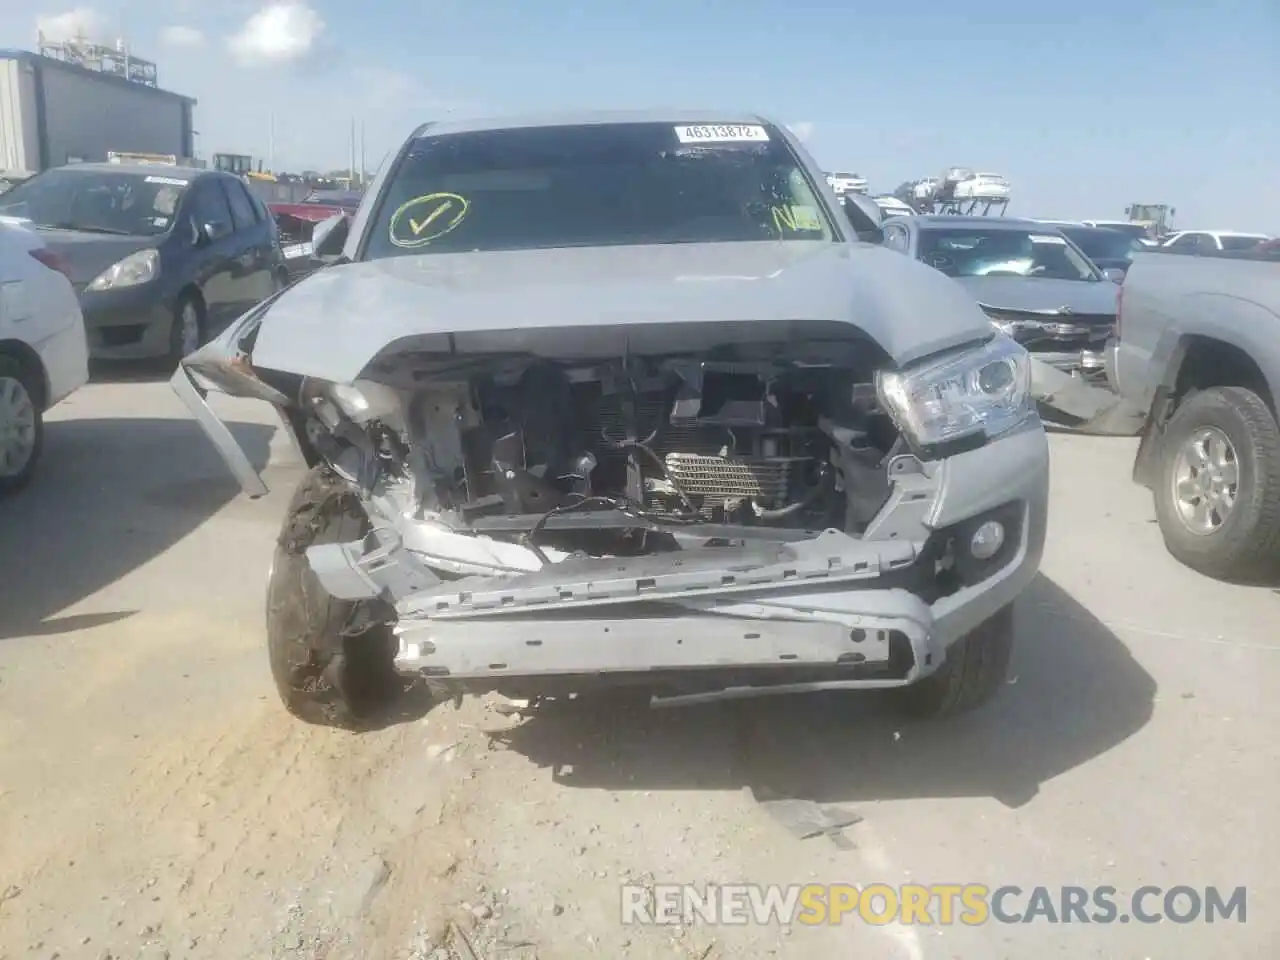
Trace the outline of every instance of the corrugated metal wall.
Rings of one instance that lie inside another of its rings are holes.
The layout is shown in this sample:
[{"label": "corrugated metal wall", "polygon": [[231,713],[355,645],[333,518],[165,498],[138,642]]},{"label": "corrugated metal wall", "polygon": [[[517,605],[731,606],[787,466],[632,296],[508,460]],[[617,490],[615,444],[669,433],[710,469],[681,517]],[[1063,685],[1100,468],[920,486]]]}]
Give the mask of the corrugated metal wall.
[{"label": "corrugated metal wall", "polygon": [[29,66],[16,59],[0,58],[0,170],[37,170],[39,165],[38,148],[38,134],[34,107],[33,82]]},{"label": "corrugated metal wall", "polygon": [[47,164],[56,166],[77,160],[90,162],[106,160],[107,151],[133,151],[186,156],[189,152],[189,104],[175,97],[159,96],[146,88],[132,89],[122,83],[112,83],[78,71],[42,64],[48,146]]}]

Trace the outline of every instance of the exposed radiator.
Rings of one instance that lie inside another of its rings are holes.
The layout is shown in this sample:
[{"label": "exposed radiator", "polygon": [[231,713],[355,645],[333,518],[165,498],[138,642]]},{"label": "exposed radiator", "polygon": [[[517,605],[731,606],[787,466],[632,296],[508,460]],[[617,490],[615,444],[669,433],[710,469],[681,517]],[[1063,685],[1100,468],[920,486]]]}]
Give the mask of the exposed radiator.
[{"label": "exposed radiator", "polygon": [[728,501],[751,499],[764,508],[775,508],[786,503],[791,486],[793,471],[806,458],[749,458],[712,456],[684,453],[669,453],[664,459],[670,478],[706,513]]}]

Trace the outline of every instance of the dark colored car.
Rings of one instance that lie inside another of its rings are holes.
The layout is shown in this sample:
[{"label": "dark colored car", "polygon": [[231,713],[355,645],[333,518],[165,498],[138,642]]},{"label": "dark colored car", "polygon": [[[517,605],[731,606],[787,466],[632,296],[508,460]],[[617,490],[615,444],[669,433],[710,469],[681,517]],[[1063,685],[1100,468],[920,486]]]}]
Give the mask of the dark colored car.
[{"label": "dark colored car", "polygon": [[1104,344],[1114,329],[1119,288],[1057,227],[1037,222],[1000,217],[931,215],[890,218],[883,223],[884,245],[928,264],[966,287],[995,324],[1041,360],[1065,371],[1099,378],[1104,372]]},{"label": "dark colored car", "polygon": [[1084,252],[1095,265],[1105,271],[1113,270],[1122,275],[1127,272],[1135,254],[1147,248],[1137,239],[1131,235],[1117,229],[1082,226],[1058,226],[1058,230]]},{"label": "dark colored car", "polygon": [[237,177],[222,172],[172,166],[108,164],[78,164],[45,171],[0,196],[0,216],[23,220],[43,234],[48,248],[65,258],[82,305],[91,358],[109,360],[166,358],[176,363],[232,320],[288,282],[275,222],[266,208]]}]

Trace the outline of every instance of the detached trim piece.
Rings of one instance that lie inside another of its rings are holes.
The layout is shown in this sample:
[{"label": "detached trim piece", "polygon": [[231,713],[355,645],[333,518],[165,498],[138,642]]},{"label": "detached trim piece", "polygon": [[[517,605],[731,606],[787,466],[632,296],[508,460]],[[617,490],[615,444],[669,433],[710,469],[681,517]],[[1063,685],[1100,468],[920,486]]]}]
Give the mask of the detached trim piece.
[{"label": "detached trim piece", "polygon": [[207,402],[205,393],[198,387],[188,371],[180,364],[170,380],[170,386],[187,407],[213,444],[248,496],[255,499],[267,495],[269,489],[257,472],[228,428],[211,409]]},{"label": "detached trim piece", "polygon": [[1093,385],[1080,378],[1076,378],[1033,356],[1031,360],[1032,383],[1031,392],[1035,401],[1083,422],[1073,432],[1117,436],[1135,436],[1141,428],[1145,412],[1140,412],[1137,406],[1113,393],[1108,387]]}]

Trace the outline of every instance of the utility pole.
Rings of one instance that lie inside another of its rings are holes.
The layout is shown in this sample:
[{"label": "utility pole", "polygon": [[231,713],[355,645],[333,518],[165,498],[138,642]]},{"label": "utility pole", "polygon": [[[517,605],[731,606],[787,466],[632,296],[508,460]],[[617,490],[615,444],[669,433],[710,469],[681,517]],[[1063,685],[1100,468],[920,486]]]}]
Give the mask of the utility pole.
[{"label": "utility pole", "polygon": [[354,115],[351,120],[350,143],[350,151],[348,185],[350,186],[355,176],[356,154],[356,120]]},{"label": "utility pole", "polygon": [[365,122],[362,120],[360,124],[360,186],[362,190],[366,182],[366,157],[365,153],[366,137]]},{"label": "utility pole", "polygon": [[275,145],[275,116],[274,109],[272,109],[269,116],[269,137],[268,168],[269,172],[274,173],[275,171],[274,157]]}]

